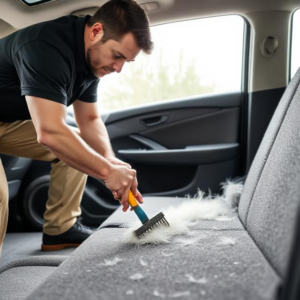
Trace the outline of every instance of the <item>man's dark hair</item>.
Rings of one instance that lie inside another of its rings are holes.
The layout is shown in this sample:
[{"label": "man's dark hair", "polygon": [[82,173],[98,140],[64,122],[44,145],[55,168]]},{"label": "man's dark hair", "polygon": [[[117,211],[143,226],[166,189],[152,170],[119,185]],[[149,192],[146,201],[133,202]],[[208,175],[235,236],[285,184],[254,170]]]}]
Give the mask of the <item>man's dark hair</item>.
[{"label": "man's dark hair", "polygon": [[97,12],[88,20],[87,25],[91,28],[95,23],[99,22],[103,24],[104,34],[101,41],[104,43],[110,39],[118,41],[127,33],[131,32],[133,35],[139,48],[143,50],[144,53],[150,54],[153,48],[153,43],[151,40],[151,36],[148,18],[143,9],[133,0],[110,0],[97,10]]}]

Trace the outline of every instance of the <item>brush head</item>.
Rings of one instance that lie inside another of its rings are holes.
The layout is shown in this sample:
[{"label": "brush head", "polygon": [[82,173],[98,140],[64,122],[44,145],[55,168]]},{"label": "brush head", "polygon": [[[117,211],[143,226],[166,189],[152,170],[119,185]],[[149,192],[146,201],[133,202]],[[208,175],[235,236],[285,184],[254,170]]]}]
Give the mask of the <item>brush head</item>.
[{"label": "brush head", "polygon": [[170,226],[166,219],[165,218],[163,213],[159,213],[159,214],[155,216],[142,225],[142,226],[135,231],[136,236],[139,238],[146,235],[147,234],[156,227],[161,226]]}]

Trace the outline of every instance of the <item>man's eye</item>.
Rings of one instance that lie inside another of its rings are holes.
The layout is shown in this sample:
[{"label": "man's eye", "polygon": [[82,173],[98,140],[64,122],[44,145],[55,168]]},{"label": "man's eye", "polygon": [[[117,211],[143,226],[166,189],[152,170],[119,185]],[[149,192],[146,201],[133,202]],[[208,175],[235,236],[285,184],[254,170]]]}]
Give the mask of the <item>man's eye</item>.
[{"label": "man's eye", "polygon": [[116,55],[114,55],[115,60],[116,59],[119,59],[123,57]]}]

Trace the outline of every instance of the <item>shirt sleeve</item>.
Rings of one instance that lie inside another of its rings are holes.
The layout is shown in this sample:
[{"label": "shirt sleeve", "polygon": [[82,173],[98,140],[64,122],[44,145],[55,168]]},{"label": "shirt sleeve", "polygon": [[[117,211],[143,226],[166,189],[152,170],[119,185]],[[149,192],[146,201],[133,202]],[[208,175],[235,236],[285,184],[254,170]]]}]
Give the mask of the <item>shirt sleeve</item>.
[{"label": "shirt sleeve", "polygon": [[43,98],[67,105],[67,87],[69,86],[71,79],[71,67],[63,55],[58,49],[44,41],[39,40],[35,40],[24,45],[18,50],[14,57],[14,61],[20,81],[21,95],[24,96],[33,96]]},{"label": "shirt sleeve", "polygon": [[98,95],[98,85],[100,80],[98,79],[93,81],[92,81],[89,85],[78,98],[79,100],[84,102],[93,103],[97,102]]}]

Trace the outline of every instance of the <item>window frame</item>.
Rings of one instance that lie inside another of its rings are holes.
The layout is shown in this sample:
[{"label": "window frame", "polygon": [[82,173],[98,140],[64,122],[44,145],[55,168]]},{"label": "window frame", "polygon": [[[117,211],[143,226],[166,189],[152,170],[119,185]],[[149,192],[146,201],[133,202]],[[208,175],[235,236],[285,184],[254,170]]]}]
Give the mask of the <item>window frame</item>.
[{"label": "window frame", "polygon": [[46,4],[50,2],[57,1],[55,0],[36,0],[36,2],[32,3],[27,2],[27,0],[19,0],[21,3],[27,6],[36,6]]},{"label": "window frame", "polygon": [[298,10],[300,15],[300,7],[297,8],[297,10],[296,8],[292,14],[290,24],[289,44],[289,52],[288,71],[288,81],[289,83],[292,79],[292,73],[291,75],[292,69],[292,58],[293,42],[294,24],[294,20],[295,14]]}]

